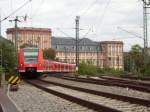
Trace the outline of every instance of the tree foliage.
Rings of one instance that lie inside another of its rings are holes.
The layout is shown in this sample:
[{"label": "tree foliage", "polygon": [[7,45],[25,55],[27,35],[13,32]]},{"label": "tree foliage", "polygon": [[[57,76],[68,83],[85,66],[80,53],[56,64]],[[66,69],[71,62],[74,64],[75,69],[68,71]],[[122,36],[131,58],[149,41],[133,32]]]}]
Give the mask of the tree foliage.
[{"label": "tree foliage", "polygon": [[136,44],[137,45],[133,45],[131,49],[129,54],[133,64],[132,65],[134,70],[137,72],[141,69],[139,68],[142,68],[144,64],[144,61],[142,49],[140,46]]},{"label": "tree foliage", "polygon": [[85,63],[83,60],[83,62],[79,64],[79,66],[78,73],[82,75],[96,75],[97,74],[97,70],[96,66],[93,65],[89,63]]},{"label": "tree foliage", "polygon": [[0,75],[4,72],[3,68],[0,66]]},{"label": "tree foliage", "polygon": [[56,58],[56,51],[54,49],[50,48],[46,49],[43,50],[44,58],[45,59],[55,60]]},{"label": "tree foliage", "polygon": [[123,71],[116,69],[112,69],[108,68],[106,69],[102,68],[98,68],[98,67],[88,62],[87,63],[83,61],[83,62],[79,64],[79,67],[78,74],[83,75],[87,75],[91,76],[95,75],[93,76],[97,75],[95,76],[99,75],[97,76],[104,75],[113,75],[118,76],[122,75]]},{"label": "tree foliage", "polygon": [[38,47],[36,45],[28,44],[24,43],[26,44],[21,45],[20,48],[31,47]]},{"label": "tree foliage", "polygon": [[0,48],[2,51],[2,64],[3,68],[4,68],[9,72],[13,71],[15,66],[16,66],[17,63],[15,62],[17,62],[16,57],[15,50],[14,46],[12,42],[5,39],[1,37],[0,40]]},{"label": "tree foliage", "polygon": [[133,45],[130,51],[127,55],[124,56],[124,62],[125,70],[131,72],[142,76],[146,76],[150,75],[150,64],[149,62],[146,66],[144,63],[144,57],[143,48],[136,44],[137,45]]}]

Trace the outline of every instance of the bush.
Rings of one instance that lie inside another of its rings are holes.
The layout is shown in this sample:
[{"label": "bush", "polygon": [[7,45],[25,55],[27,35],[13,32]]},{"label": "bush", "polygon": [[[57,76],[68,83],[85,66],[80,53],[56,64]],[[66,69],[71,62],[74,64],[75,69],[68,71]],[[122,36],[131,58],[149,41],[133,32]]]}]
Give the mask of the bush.
[{"label": "bush", "polygon": [[104,74],[105,72],[103,68],[97,68],[97,73],[100,74]]},{"label": "bush", "polygon": [[97,71],[96,65],[95,67],[94,65],[87,63],[83,62],[81,63],[80,63],[79,67],[78,74],[83,75],[96,75]]},{"label": "bush", "polygon": [[87,73],[85,74],[90,75],[96,75],[97,74],[97,70],[96,66],[95,66],[91,64],[87,66]]},{"label": "bush", "polygon": [[112,75],[119,76],[123,74],[123,71],[122,71],[118,69],[110,69],[110,72]]},{"label": "bush", "polygon": [[144,72],[144,76],[150,76],[150,64],[148,64],[143,71]]},{"label": "bush", "polygon": [[119,76],[123,74],[123,71],[118,69],[111,68],[107,68],[101,69],[103,68],[99,68],[97,69],[98,75],[110,75]]},{"label": "bush", "polygon": [[98,67],[89,63],[82,62],[81,64],[80,62],[78,73],[80,75],[89,75],[93,76],[94,74],[94,76],[109,75],[119,76],[123,74],[123,71],[118,69],[106,68],[102,69],[104,68],[96,68]]},{"label": "bush", "polygon": [[0,65],[0,76],[4,71],[4,70]]}]

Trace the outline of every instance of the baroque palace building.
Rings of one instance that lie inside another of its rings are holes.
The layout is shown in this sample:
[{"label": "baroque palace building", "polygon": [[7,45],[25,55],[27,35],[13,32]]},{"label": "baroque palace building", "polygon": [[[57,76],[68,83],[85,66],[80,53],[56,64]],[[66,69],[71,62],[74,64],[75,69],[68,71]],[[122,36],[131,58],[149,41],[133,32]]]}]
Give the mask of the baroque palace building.
[{"label": "baroque palace building", "polygon": [[[55,49],[56,53],[56,57],[60,62],[75,63],[76,59],[76,42],[74,38],[68,37],[51,37],[52,33],[51,29],[43,28],[35,28],[27,27],[17,28],[17,42],[18,48],[23,45],[26,44],[36,46],[43,49],[51,48]],[[87,38],[83,38],[79,40],[79,60],[80,62],[85,61],[83,62],[88,62],[97,66],[101,68],[107,68],[124,69],[123,58],[123,42],[121,41],[106,41],[96,42],[91,40]],[[10,40],[15,43],[15,28],[10,28],[6,30],[7,35],[7,39]]]},{"label": "baroque palace building", "polygon": [[[84,61],[85,62],[89,62],[95,65],[96,65],[101,68],[109,68],[122,69],[124,68],[123,59],[123,42],[121,41],[107,41],[95,42],[91,40],[86,38],[83,38],[79,40],[79,60],[80,62]],[[58,37],[52,37],[52,48],[56,50],[57,54],[56,57],[62,62],[75,63],[76,59],[76,48],[75,43],[76,45],[74,38]]]}]

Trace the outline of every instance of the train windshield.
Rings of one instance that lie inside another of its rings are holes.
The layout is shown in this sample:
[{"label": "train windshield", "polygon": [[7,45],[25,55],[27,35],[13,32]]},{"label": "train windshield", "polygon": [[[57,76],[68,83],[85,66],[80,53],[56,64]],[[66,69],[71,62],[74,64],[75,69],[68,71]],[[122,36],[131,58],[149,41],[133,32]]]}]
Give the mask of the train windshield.
[{"label": "train windshield", "polygon": [[37,63],[38,55],[38,49],[36,48],[25,48],[23,49],[24,53],[24,62],[27,64],[33,64]]}]

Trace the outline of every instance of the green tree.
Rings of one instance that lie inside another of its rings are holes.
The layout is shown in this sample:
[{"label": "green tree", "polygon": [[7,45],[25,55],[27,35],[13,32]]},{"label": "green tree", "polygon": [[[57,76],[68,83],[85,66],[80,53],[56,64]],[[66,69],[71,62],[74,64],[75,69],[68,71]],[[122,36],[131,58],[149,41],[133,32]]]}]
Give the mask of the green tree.
[{"label": "green tree", "polygon": [[3,68],[5,68],[8,72],[12,72],[14,69],[14,68],[16,65],[17,60],[16,59],[15,49],[13,43],[12,42],[5,39],[1,37],[0,40],[0,48],[2,51],[2,64]]},{"label": "green tree", "polygon": [[124,71],[132,72],[131,71],[133,63],[133,59],[132,61],[131,56],[129,52],[125,52],[124,55]]},{"label": "green tree", "polygon": [[26,43],[22,45],[21,44],[20,48],[31,47],[38,47],[36,45],[26,44]]},{"label": "green tree", "polygon": [[129,53],[130,59],[130,60],[132,63],[133,70],[136,70],[134,71],[139,72],[140,69],[143,68],[144,63],[143,52],[141,51],[143,51],[141,47],[137,44],[135,45],[133,45]]},{"label": "green tree", "polygon": [[45,59],[55,60],[56,56],[56,51],[54,49],[50,48],[46,49],[43,50],[44,58]]},{"label": "green tree", "polygon": [[0,65],[0,76],[2,74],[4,70],[3,69]]}]

